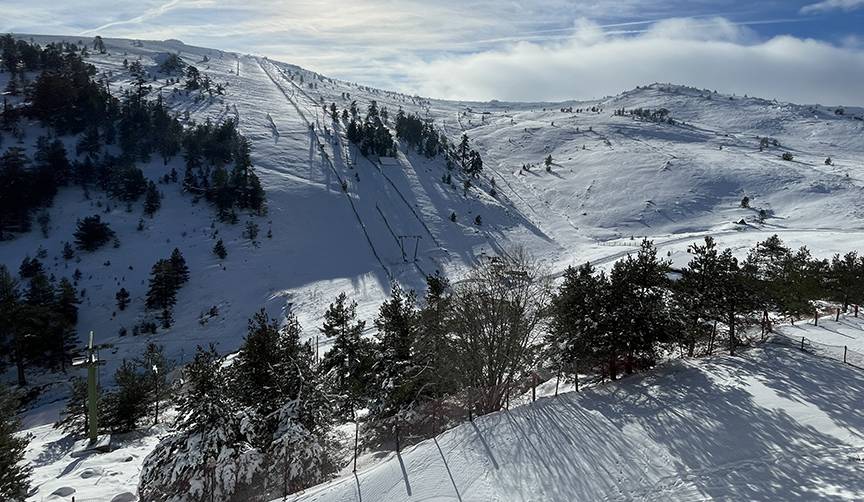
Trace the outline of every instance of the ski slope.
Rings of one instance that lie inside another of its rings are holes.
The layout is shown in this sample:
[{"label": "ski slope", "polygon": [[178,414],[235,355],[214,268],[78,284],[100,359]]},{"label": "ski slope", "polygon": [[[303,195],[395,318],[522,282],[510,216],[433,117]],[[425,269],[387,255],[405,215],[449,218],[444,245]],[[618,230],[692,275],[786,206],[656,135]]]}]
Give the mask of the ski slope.
[{"label": "ski slope", "polygon": [[[311,489],[289,500],[308,502],[404,501],[411,500],[458,501],[687,501],[732,500],[764,501],[861,500],[864,495],[864,418],[857,412],[864,387],[864,371],[770,342],[739,357],[717,356],[708,359],[670,362],[650,374],[634,376],[585,391],[538,399],[535,403],[484,416],[407,449],[370,468]],[[845,326],[860,332],[864,327],[859,320],[844,319]],[[819,327],[803,326],[794,330],[820,337]]]},{"label": "ski slope", "polygon": [[[109,343],[100,379],[107,386],[122,359],[136,357],[148,342],[160,343],[177,363],[188,362],[197,345],[215,344],[221,354],[233,352],[241,345],[248,318],[261,307],[278,320],[289,310],[297,314],[307,339],[315,339],[325,307],[342,291],[358,302],[358,314],[369,326],[393,281],[421,292],[427,275],[439,270],[456,281],[482,257],[520,246],[544,262],[552,276],[588,260],[604,268],[637,248],[641,237],[648,237],[677,265],[687,264],[687,246],[710,234],[741,257],[755,243],[777,233],[791,246],[807,245],[819,258],[861,247],[864,242],[864,109],[847,107],[843,116],[824,106],[783,103],[658,83],[594,101],[556,103],[454,102],[407,95],[332,79],[282,61],[165,41],[105,40],[109,53],[88,56],[115,95],[132,85],[122,61],[139,59],[151,71],[166,53],[174,53],[226,88],[226,95],[199,98],[160,76],[149,97],[161,95],[174,111],[195,121],[235,119],[252,146],[252,158],[268,197],[267,216],[241,215],[238,226],[217,222],[213,209],[183,193],[177,184],[161,185],[162,207],[140,232],[141,201],[128,210],[94,189],[87,199],[79,187],[62,188],[52,208],[48,238],[35,231],[0,244],[0,262],[15,272],[23,258],[44,249],[46,271],[60,278],[82,270],[79,334],[95,331],[97,343]],[[830,468],[807,471],[838,485],[838,497],[861,493],[858,481],[841,482],[858,464],[842,462],[845,420],[816,413],[821,437],[813,435],[805,415],[838,396],[791,396],[779,391],[783,384],[757,365],[787,364],[789,373],[811,361],[767,347],[740,359],[675,363],[657,374],[595,391],[604,411],[615,408],[612,393],[630,394],[630,403],[680,402],[692,385],[694,397],[729,389],[729,406],[688,403],[690,416],[707,418],[695,426],[669,411],[643,414],[631,405],[629,416],[617,420],[569,411],[588,397],[570,396],[534,407],[580,420],[558,438],[568,447],[555,453],[542,449],[541,438],[519,442],[514,423],[533,434],[528,410],[482,418],[476,426],[495,435],[484,439],[502,468],[495,468],[472,426],[466,425],[439,439],[443,454],[420,445],[403,457],[416,497],[471,500],[554,499],[560,495],[590,493],[613,500],[669,499],[663,483],[681,483],[680,497],[723,498],[721,476],[737,479],[728,497],[760,500],[738,481],[738,448],[754,462],[747,469],[772,469],[753,490],[775,495],[773,484],[794,479],[790,465],[811,468],[781,451],[825,455]],[[72,372],[28,375],[42,394],[23,415],[27,429],[37,434],[28,456],[36,467],[34,501],[46,498],[57,488],[74,487],[81,497],[104,499],[135,490],[140,462],[158,438],[158,429],[118,444],[135,459],[121,464],[92,457],[74,462],[67,456],[73,447],[48,425],[59,416]],[[372,99],[394,116],[398,108],[430,119],[455,143],[464,132],[484,159],[484,173],[466,193],[455,170],[453,187],[440,182],[447,170],[441,158],[428,159],[400,145],[396,159],[382,164],[349,146],[342,125],[332,122],[322,108],[334,102],[340,111],[356,101],[362,115]],[[149,315],[142,306],[151,265],[176,247],[184,253],[192,277],[179,293],[174,326],[151,336],[119,335]],[[122,246],[81,254],[69,263],[61,258],[63,242],[71,240],[75,220],[97,213],[117,232]],[[359,475],[364,500],[405,500],[406,486],[396,459]],[[612,115],[619,108],[667,108],[678,125],[660,124]],[[737,413],[754,413],[755,425],[729,423],[757,436],[756,442],[716,436]],[[861,346],[860,326],[854,324],[813,335]],[[184,167],[181,157],[163,166],[160,160],[141,166],[150,180]],[[350,479],[308,496],[349,501]],[[649,384],[652,378],[676,378],[682,395],[664,395]],[[519,465],[539,450],[547,462],[523,480]],[[607,486],[578,470],[595,464],[609,470]],[[116,311],[114,294],[123,286],[133,295],[127,311]],[[80,474],[99,465],[112,476],[110,485]],[[555,461],[583,452],[599,456],[568,467]],[[246,220],[262,228],[256,244],[242,236]],[[41,128],[30,123],[23,146],[31,153]],[[211,251],[217,237],[224,240],[229,256],[219,261]],[[599,445],[608,441],[615,454],[581,445],[583,434]],[[803,434],[800,444],[785,434],[769,439],[783,425]],[[759,137],[777,138],[781,146],[759,150]],[[542,439],[565,423],[546,418]],[[792,500],[817,493],[792,489],[781,494]],[[561,478],[585,479],[568,488],[554,485]],[[647,417],[669,428],[658,438]],[[453,482],[437,459],[446,456]],[[541,165],[548,154],[554,158],[549,173]],[[751,208],[739,207],[744,194],[751,199]],[[798,480],[814,491],[818,480]],[[33,36],[42,43],[65,37]],[[63,138],[72,153],[76,138]],[[202,317],[214,305],[220,315]],[[794,161],[782,161],[783,152],[793,153]],[[802,399],[796,409],[784,399]],[[690,446],[704,451],[684,455]],[[762,208],[769,218],[757,221]]]}]

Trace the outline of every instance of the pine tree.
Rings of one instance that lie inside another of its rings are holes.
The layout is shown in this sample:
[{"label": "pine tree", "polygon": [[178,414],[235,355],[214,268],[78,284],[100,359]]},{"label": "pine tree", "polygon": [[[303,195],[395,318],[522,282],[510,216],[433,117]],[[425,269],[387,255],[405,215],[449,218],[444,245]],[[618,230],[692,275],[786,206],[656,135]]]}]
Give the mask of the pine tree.
[{"label": "pine tree", "polygon": [[71,388],[69,397],[65,406],[61,414],[61,418],[54,426],[61,429],[65,432],[73,434],[73,436],[78,437],[85,435],[88,429],[88,411],[87,400],[88,388],[86,380],[81,377],[73,377],[71,381]]},{"label": "pine tree", "polygon": [[147,216],[151,216],[161,207],[161,195],[153,181],[148,181],[147,188],[145,193],[144,212]]},{"label": "pine tree", "polygon": [[22,461],[29,442],[29,437],[18,435],[19,422],[16,416],[17,410],[17,400],[3,383],[0,383],[0,499],[12,501],[22,501],[26,499],[30,484],[30,475],[33,468]]},{"label": "pine tree", "polygon": [[302,330],[295,316],[289,313],[282,327],[268,317],[266,311],[262,309],[249,320],[248,333],[234,364],[232,374],[238,401],[257,410],[262,414],[267,415],[300,395],[305,380],[311,378],[312,349],[308,344],[301,344],[300,337]]},{"label": "pine tree", "polygon": [[65,371],[67,359],[70,359],[69,352],[77,343],[77,336],[76,327],[78,319],[78,306],[80,303],[77,292],[72,284],[66,277],[61,279],[57,288],[56,314],[58,315],[56,327],[56,340],[52,345],[56,348],[55,357],[60,363],[61,369]]},{"label": "pine tree", "polygon": [[223,239],[219,239],[214,246],[213,251],[214,254],[221,259],[225,259],[227,255],[227,251],[222,240]]},{"label": "pine tree", "polygon": [[143,371],[143,380],[147,395],[146,402],[154,407],[154,424],[158,423],[159,410],[161,402],[169,398],[171,393],[171,388],[168,383],[167,376],[173,369],[173,362],[168,360],[164,354],[163,346],[152,343],[147,344],[143,353],[135,362]]},{"label": "pine tree", "polygon": [[850,304],[860,304],[864,295],[864,262],[854,250],[842,256],[838,254],[834,255],[831,261],[826,284],[830,299],[841,304],[844,313]]},{"label": "pine tree", "polygon": [[21,321],[26,318],[21,299],[18,282],[4,265],[0,264],[0,318],[7,320],[0,324],[0,345],[6,353],[11,353],[16,365],[18,386],[26,386],[25,369],[26,364],[23,343],[24,327]]},{"label": "pine tree", "polygon": [[347,296],[342,292],[325,312],[323,326],[319,329],[323,335],[329,338],[335,338],[332,348],[323,359],[320,368],[324,374],[329,374],[334,380],[335,389],[344,397],[343,407],[346,412],[356,408],[367,395],[372,374],[373,356],[373,345],[361,336],[365,326],[365,321],[356,321],[356,302],[347,303]]},{"label": "pine tree", "polygon": [[569,267],[565,270],[563,282],[557,292],[553,297],[550,306],[550,327],[547,341],[559,371],[576,376],[579,370],[609,361],[615,349],[614,344],[609,298],[609,281],[603,272],[597,272],[588,262],[577,268]]},{"label": "pine tree", "polygon": [[85,154],[93,158],[97,157],[101,149],[101,142],[98,129],[95,125],[91,125],[86,128],[84,133],[78,142],[76,148],[76,153],[79,155]]},{"label": "pine tree", "polygon": [[215,425],[220,417],[224,416],[228,409],[227,386],[220,359],[212,343],[207,350],[198,345],[194,358],[191,363],[187,365],[184,371],[185,382],[177,398],[177,423],[183,430],[204,430]]},{"label": "pine tree", "polygon": [[170,257],[169,260],[174,273],[175,280],[178,287],[189,281],[189,270],[184,257],[178,248],[174,248]]},{"label": "pine tree", "polygon": [[161,310],[170,309],[176,301],[177,283],[174,268],[169,260],[162,259],[156,262],[152,268],[145,305],[149,309]]},{"label": "pine tree", "polygon": [[116,384],[116,389],[104,397],[106,410],[105,425],[116,432],[127,432],[135,429],[138,422],[147,414],[148,404],[148,389],[146,383],[146,377],[139,365],[132,361],[124,360],[113,376]]},{"label": "pine tree", "polygon": [[693,255],[686,268],[682,270],[680,279],[675,284],[676,300],[683,310],[680,314],[687,319],[682,333],[681,342],[687,349],[688,356],[694,356],[696,344],[714,332],[717,320],[722,320],[719,312],[721,300],[717,283],[721,268],[720,256],[713,238],[709,236],[705,238],[704,245],[694,244],[688,248],[688,252]]},{"label": "pine tree", "polygon": [[657,252],[652,242],[644,239],[635,258],[631,254],[614,264],[610,277],[612,296],[610,302],[616,309],[614,316],[619,334],[617,352],[625,357],[625,373],[633,373],[637,359],[652,361],[656,359],[656,351],[659,344],[667,341],[669,317],[665,302],[665,288],[667,284],[667,275],[670,264],[657,258]]},{"label": "pine tree", "polygon": [[452,303],[449,281],[437,271],[434,275],[427,277],[427,289],[424,299],[424,304],[417,314],[418,333],[415,337],[413,351],[416,364],[422,370],[418,376],[418,384],[422,390],[420,397],[425,396],[439,397],[453,391],[455,387],[455,365],[454,350],[449,336],[452,320]]},{"label": "pine tree", "polygon": [[73,248],[69,242],[64,242],[62,254],[64,260],[71,260],[75,256]]},{"label": "pine tree", "polygon": [[129,305],[130,301],[130,294],[125,288],[121,287],[121,289],[116,293],[115,297],[117,304],[117,308],[121,311],[125,310],[128,305]]},{"label": "pine tree", "polygon": [[381,305],[378,316],[375,320],[375,325],[379,332],[380,369],[377,371],[380,382],[379,388],[383,391],[382,399],[383,413],[389,414],[412,401],[416,394],[415,378],[418,371],[413,362],[413,348],[418,332],[416,303],[414,291],[405,293],[398,284],[394,284],[390,298]]},{"label": "pine tree", "polygon": [[461,140],[457,148],[457,153],[463,168],[467,167],[468,157],[470,149],[469,143],[469,139],[467,135],[463,133]]},{"label": "pine tree", "polygon": [[100,215],[94,215],[77,221],[77,228],[74,234],[76,245],[79,249],[83,249],[87,251],[94,251],[108,242],[116,235],[110,228],[107,223],[102,223]]}]

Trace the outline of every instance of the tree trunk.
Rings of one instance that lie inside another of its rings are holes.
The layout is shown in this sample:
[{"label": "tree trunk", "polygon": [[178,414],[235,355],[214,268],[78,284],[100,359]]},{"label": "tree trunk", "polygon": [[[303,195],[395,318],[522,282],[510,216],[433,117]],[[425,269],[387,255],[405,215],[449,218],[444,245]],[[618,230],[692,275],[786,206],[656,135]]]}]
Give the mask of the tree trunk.
[{"label": "tree trunk", "polygon": [[734,356],[735,354],[736,339],[735,330],[735,317],[734,310],[729,312],[729,317],[728,321],[729,329],[729,341],[730,355]]},{"label": "tree trunk", "polygon": [[25,367],[22,344],[22,342],[19,334],[15,334],[15,359],[17,371],[17,382],[19,387],[26,387]]},{"label": "tree trunk", "polygon": [[713,324],[708,346],[708,356],[713,355],[713,350],[716,334],[717,325],[717,321],[715,320]]},{"label": "tree trunk", "polygon": [[19,355],[16,358],[17,376],[18,386],[22,387],[26,386],[25,370],[24,366],[24,362],[19,351]]},{"label": "tree trunk", "polygon": [[609,362],[609,374],[611,381],[615,381],[617,377],[616,356],[614,352],[610,355]]}]

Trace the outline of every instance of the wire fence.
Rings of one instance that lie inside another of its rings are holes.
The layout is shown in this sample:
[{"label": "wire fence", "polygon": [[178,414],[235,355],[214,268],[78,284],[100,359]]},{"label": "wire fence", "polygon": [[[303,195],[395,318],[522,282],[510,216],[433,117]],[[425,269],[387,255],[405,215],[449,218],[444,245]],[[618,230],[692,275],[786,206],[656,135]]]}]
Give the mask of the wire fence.
[{"label": "wire fence", "polygon": [[800,337],[795,337],[782,333],[775,332],[771,338],[770,342],[794,348],[819,356],[839,361],[856,368],[864,370],[864,354],[851,349],[847,346],[843,345],[834,345],[821,343],[804,336]]}]

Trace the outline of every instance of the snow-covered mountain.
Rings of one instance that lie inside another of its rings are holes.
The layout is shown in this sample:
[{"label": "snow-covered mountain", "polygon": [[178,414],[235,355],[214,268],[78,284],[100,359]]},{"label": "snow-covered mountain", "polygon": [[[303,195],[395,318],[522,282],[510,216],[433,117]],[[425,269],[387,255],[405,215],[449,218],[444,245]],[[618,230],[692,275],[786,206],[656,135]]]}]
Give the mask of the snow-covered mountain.
[{"label": "snow-covered mountain", "polygon": [[[98,342],[113,345],[103,355],[106,381],[124,358],[135,357],[149,340],[164,345],[170,358],[186,363],[196,346],[214,342],[221,353],[235,351],[242,341],[248,317],[262,307],[278,318],[289,309],[297,313],[307,337],[315,338],[326,305],[343,291],[358,302],[360,318],[371,319],[393,281],[421,291],[426,275],[438,270],[457,280],[480,256],[501,253],[518,245],[543,260],[552,274],[585,261],[606,265],[636,249],[645,235],[678,264],[686,262],[688,245],[708,234],[739,251],[776,232],[791,246],[806,245],[819,257],[859,247],[864,229],[864,109],[789,104],[667,84],[654,84],[596,101],[555,103],[454,102],[407,95],[331,79],[299,67],[261,57],[188,46],[184,43],[106,39],[107,53],[87,57],[116,94],[132,84],[124,59],[152,68],[173,52],[227,88],[224,96],[193,99],[177,84],[154,83],[151,99],[160,94],[172,109],[195,122],[233,117],[252,146],[252,158],[268,197],[267,216],[241,215],[238,225],[220,223],[204,201],[194,205],[178,184],[162,186],[163,206],[139,231],[140,203],[128,210],[97,191],[86,198],[80,188],[62,188],[52,208],[47,238],[37,230],[0,244],[0,261],[14,271],[25,257],[44,252],[47,271],[61,277],[80,269],[79,289],[87,290],[78,321],[79,334],[94,330]],[[588,484],[554,485],[551,479],[581,476],[551,461],[566,450],[547,448],[532,432],[524,436],[534,414],[558,407],[582,407],[589,397],[570,398],[468,424],[402,455],[409,474],[433,461],[435,476],[399,480],[395,459],[358,478],[361,487],[368,478],[380,495],[361,493],[365,500],[405,500],[405,494],[449,500],[507,500],[492,480],[462,467],[484,465],[503,447],[508,462],[487,470],[499,481],[521,482],[522,499],[544,499],[529,477],[518,479],[523,456],[534,458],[545,495],[594,499],[605,492]],[[441,181],[448,172],[442,157],[429,159],[401,145],[395,159],[376,162],[359,154],[325,112],[332,102],[342,111],[354,100],[362,111],[374,100],[394,117],[398,108],[430,119],[454,143],[465,133],[484,159],[484,173],[467,189],[455,170],[452,185]],[[693,445],[675,442],[673,417],[659,442],[644,423],[664,414],[659,408],[656,415],[611,423],[583,409],[584,428],[560,433],[570,456],[586,448],[579,438],[601,442],[586,429],[603,426],[633,432],[620,447],[640,469],[616,472],[615,454],[603,460],[620,487],[632,481],[671,489],[675,452],[704,447],[687,466],[692,476],[681,486],[696,496],[713,475],[700,475],[698,469],[731,465],[746,458],[699,444],[716,431],[707,424]],[[653,378],[680,378],[683,385],[722,386],[740,402],[741,412],[761,415],[748,426],[765,427],[770,413],[809,434],[821,426],[777,409],[787,382],[775,374],[767,384],[756,368],[765,357],[792,373],[806,361],[779,357],[771,349],[739,362],[722,360],[668,368],[664,373],[624,386],[629,399],[656,399],[645,389]],[[151,265],[177,247],[184,253],[192,278],[179,293],[174,326],[151,336],[119,335],[145,317],[143,301]],[[43,374],[46,392],[24,422],[50,438],[34,443],[33,457],[41,487],[34,501],[51,493],[66,471],[42,454],[51,448],[72,449],[72,444],[53,445],[48,423],[56,419],[68,379]],[[66,263],[61,254],[78,218],[98,213],[117,232],[120,242]],[[776,476],[792,476],[787,460],[795,439],[750,447],[785,452],[770,464],[748,464],[753,470],[785,465]],[[110,464],[102,472],[122,472],[124,479],[111,489],[134,492],[140,450],[128,465]],[[310,500],[347,500],[356,495],[351,478],[325,493],[310,495]],[[154,181],[175,168],[182,173],[182,157],[163,165],[160,159],[141,168]],[[837,459],[845,455],[832,437],[808,438]],[[665,110],[663,122],[615,112],[638,109]],[[115,294],[123,286],[132,294],[131,308],[117,312]],[[640,493],[621,489],[620,500],[663,498],[662,491]],[[485,444],[477,430],[495,425],[500,443]],[[256,244],[242,234],[248,219],[262,228]],[[616,408],[615,385],[592,402]],[[83,473],[79,496],[104,497],[108,492],[93,490]],[[220,261],[211,252],[216,236],[224,240],[229,256]],[[452,487],[441,474],[452,451],[462,456],[450,466]],[[39,130],[32,124],[22,146],[32,150]],[[562,417],[546,420],[547,432],[561,426]],[[37,43],[78,38],[36,36]],[[704,416],[732,410],[716,406]],[[805,500],[808,491],[784,494]],[[728,494],[749,499],[750,491]],[[204,315],[215,305],[218,315]]]}]

